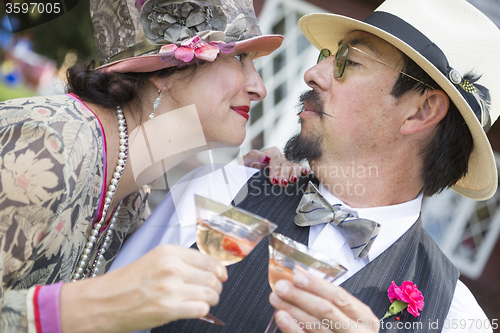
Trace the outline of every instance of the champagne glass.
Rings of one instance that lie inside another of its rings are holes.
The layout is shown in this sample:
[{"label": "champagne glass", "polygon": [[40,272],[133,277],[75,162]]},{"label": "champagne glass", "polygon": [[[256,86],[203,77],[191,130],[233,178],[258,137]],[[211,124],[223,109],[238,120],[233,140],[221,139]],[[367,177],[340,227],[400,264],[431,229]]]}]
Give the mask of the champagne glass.
[{"label": "champagne glass", "polygon": [[[268,272],[270,285],[273,290],[276,282],[281,279],[292,281],[296,267],[300,267],[309,273],[324,279],[329,282],[332,282],[345,273],[348,270],[333,260],[322,254],[313,250],[301,243],[295,241],[279,233],[273,233],[269,238],[269,268]],[[274,314],[264,333],[275,333],[278,328]]]},{"label": "champagne glass", "polygon": [[[239,262],[250,253],[261,240],[277,228],[276,224],[272,223],[268,220],[236,207],[228,206],[195,194],[195,202],[197,218],[196,242],[200,252],[210,255],[226,266]],[[207,316],[199,319],[224,327],[224,323],[209,313]]]}]

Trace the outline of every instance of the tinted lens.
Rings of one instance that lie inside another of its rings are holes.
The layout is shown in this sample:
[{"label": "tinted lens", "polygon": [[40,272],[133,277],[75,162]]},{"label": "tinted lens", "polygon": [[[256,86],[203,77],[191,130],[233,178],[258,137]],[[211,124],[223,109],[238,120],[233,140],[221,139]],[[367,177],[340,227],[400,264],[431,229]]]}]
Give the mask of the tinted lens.
[{"label": "tinted lens", "polygon": [[330,56],[331,56],[331,51],[325,48],[324,50],[323,48],[320,52],[317,62],[318,63],[327,58]]},{"label": "tinted lens", "polygon": [[347,44],[341,44],[336,54],[334,62],[334,76],[336,79],[341,77],[343,75],[345,67],[349,52],[349,48]]}]

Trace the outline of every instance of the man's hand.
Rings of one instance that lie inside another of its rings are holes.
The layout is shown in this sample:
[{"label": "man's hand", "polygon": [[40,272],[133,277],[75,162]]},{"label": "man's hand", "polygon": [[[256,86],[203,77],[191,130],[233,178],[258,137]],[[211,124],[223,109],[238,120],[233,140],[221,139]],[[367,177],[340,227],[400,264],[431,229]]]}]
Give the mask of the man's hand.
[{"label": "man's hand", "polygon": [[275,286],[275,290],[270,296],[270,303],[277,310],[276,317],[276,322],[283,333],[322,332],[378,332],[379,322],[369,307],[347,292],[342,288],[305,272],[299,272],[294,275],[293,283],[281,279]]},{"label": "man's hand", "polygon": [[269,180],[274,185],[280,185],[281,187],[285,187],[289,184],[297,182],[300,177],[308,175],[310,172],[309,168],[299,163],[292,163],[288,161],[277,147],[271,147],[261,151],[252,150],[243,157],[243,163],[245,166],[260,169],[269,168]]}]

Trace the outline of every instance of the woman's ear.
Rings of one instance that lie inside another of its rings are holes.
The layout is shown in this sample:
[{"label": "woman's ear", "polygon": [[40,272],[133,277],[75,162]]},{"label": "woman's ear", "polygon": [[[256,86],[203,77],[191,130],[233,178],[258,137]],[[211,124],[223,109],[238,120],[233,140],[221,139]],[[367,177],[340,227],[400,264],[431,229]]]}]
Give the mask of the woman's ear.
[{"label": "woman's ear", "polygon": [[172,84],[171,80],[170,80],[167,78],[162,78],[156,75],[154,75],[148,78],[148,79],[156,88],[159,91],[169,90],[171,88]]},{"label": "woman's ear", "polygon": [[405,135],[409,135],[426,130],[436,125],[445,117],[449,107],[449,98],[444,91],[438,89],[434,89],[428,91],[419,98],[416,107],[413,112],[409,113],[403,123],[400,129],[401,134]]}]

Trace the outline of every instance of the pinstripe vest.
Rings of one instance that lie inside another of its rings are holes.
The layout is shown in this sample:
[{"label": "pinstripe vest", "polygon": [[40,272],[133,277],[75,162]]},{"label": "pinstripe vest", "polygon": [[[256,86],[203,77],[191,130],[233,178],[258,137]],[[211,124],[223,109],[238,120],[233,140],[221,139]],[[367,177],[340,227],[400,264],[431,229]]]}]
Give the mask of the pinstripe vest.
[{"label": "pinstripe vest", "polygon": [[[403,236],[379,256],[343,283],[341,286],[368,305],[377,317],[381,318],[390,305],[387,295],[387,290],[393,280],[399,285],[404,281],[410,280],[417,284],[424,296],[425,306],[420,316],[415,318],[405,310],[399,316],[399,322],[395,321],[395,316],[386,319],[380,332],[440,332],[449,309],[459,275],[458,271],[439,249],[431,238],[423,229],[420,218]],[[151,333],[176,332],[193,332],[262,333],[270,320],[274,310],[269,303],[268,298],[271,291],[268,281],[268,243],[265,239],[243,260],[239,263],[228,267],[229,280],[224,284],[219,304],[209,312],[227,323],[224,329],[198,320],[181,320],[153,329]],[[284,189],[270,184],[265,174],[258,172],[248,182],[248,193],[244,198],[239,194],[234,200],[237,206],[267,218],[280,226],[276,231],[307,245],[309,227],[297,227],[294,222],[295,210],[306,188],[308,181],[319,182],[312,176],[303,178],[296,184]]]}]

